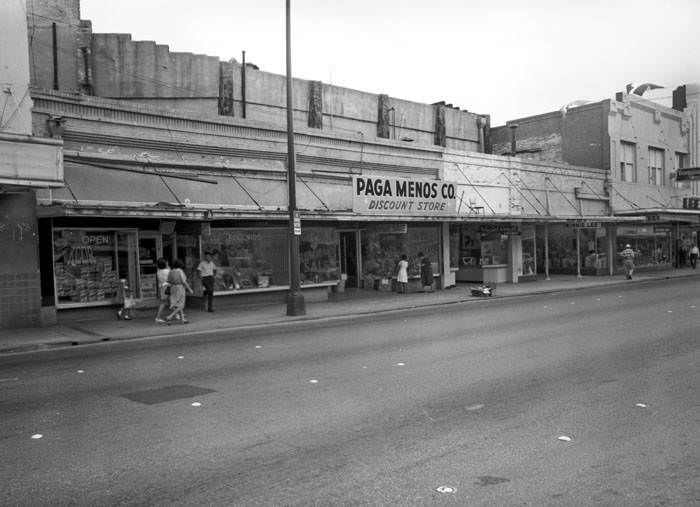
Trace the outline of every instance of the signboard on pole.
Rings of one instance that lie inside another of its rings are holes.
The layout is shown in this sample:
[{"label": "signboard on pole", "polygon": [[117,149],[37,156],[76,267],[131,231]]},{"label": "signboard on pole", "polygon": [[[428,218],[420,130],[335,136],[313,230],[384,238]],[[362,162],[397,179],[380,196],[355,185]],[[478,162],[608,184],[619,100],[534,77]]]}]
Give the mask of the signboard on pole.
[{"label": "signboard on pole", "polygon": [[299,212],[295,211],[293,215],[293,231],[294,235],[299,236],[301,235],[301,220]]}]

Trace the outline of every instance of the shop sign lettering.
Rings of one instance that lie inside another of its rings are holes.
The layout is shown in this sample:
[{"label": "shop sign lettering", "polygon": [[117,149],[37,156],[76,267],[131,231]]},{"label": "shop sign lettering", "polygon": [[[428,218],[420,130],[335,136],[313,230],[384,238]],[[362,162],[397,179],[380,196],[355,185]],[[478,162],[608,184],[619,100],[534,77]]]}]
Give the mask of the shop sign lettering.
[{"label": "shop sign lettering", "polygon": [[109,245],[111,242],[111,236],[103,234],[93,234],[91,235],[86,235],[82,236],[81,240],[84,245]]},{"label": "shop sign lettering", "polygon": [[404,214],[427,215],[454,214],[456,210],[456,189],[455,184],[439,180],[415,180],[379,177],[364,177],[354,176],[353,181],[353,211],[360,213],[375,214]]},{"label": "shop sign lettering", "polygon": [[478,227],[478,232],[483,235],[520,235],[521,231],[520,226],[516,224],[480,224]]}]

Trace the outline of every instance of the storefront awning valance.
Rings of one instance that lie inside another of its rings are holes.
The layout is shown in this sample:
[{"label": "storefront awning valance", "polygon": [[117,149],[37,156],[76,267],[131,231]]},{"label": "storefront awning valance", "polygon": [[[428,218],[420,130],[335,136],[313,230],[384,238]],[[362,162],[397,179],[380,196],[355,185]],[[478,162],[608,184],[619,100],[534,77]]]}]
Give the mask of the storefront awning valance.
[{"label": "storefront awning valance", "polygon": [[102,167],[86,163],[67,162],[64,168],[65,188],[44,190],[38,196],[41,216],[50,216],[66,214],[79,214],[78,210],[88,211],[92,214],[98,214],[100,210],[131,210],[134,215],[163,216],[191,215],[193,211],[207,212],[220,209],[248,211],[270,210],[277,211],[281,206],[286,208],[287,196],[286,180],[275,179],[268,180],[220,175],[187,176],[182,174],[116,167]]},{"label": "storefront awning valance", "polygon": [[677,170],[676,175],[676,181],[695,181],[700,180],[700,167],[690,167],[686,168],[682,168]]},{"label": "storefront awning valance", "polygon": [[654,223],[669,222],[675,222],[692,224],[696,224],[700,223],[700,209],[682,209],[653,208],[649,209],[624,211],[618,213],[623,216],[630,214],[641,216],[648,222]]}]

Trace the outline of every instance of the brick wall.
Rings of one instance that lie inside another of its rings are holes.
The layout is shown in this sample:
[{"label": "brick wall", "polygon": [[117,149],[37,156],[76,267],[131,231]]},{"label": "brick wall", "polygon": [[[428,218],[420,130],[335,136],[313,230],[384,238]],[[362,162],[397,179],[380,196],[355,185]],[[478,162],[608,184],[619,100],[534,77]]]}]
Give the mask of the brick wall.
[{"label": "brick wall", "polygon": [[38,241],[35,210],[35,199],[33,191],[0,195],[0,328],[28,327],[40,324],[41,305],[40,284],[38,264]]}]

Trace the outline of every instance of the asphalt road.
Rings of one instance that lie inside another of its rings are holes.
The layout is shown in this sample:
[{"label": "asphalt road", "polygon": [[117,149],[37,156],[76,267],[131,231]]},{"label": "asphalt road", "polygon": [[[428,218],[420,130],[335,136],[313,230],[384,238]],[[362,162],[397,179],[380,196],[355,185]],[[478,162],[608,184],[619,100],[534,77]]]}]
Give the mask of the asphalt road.
[{"label": "asphalt road", "polygon": [[700,368],[700,288],[696,280],[676,280],[470,304],[351,320],[340,325],[310,324],[285,332],[227,335],[121,343],[0,358],[0,505],[474,505],[586,505],[641,506],[700,505]]}]

